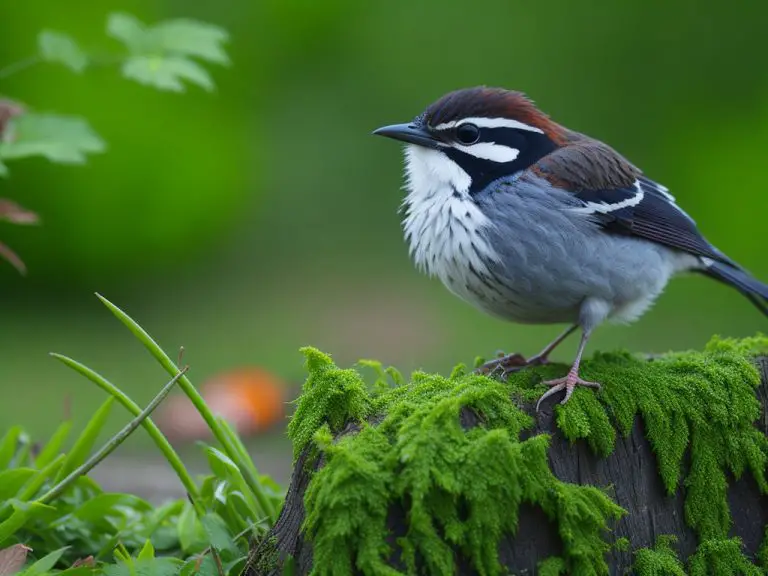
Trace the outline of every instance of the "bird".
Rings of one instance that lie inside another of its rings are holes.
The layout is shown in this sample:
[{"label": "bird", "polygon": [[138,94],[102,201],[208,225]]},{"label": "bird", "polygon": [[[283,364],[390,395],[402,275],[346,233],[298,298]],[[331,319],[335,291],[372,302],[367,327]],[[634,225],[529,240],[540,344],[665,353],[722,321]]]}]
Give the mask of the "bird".
[{"label": "bird", "polygon": [[583,352],[596,328],[606,322],[628,324],[640,318],[653,304],[673,277],[687,272],[701,274],[735,288],[768,317],[768,287],[704,238],[693,218],[681,208],[667,187],[653,180],[608,144],[554,122],[524,92],[495,87],[478,86],[458,89],[441,96],[410,122],[383,126],[372,133],[404,143],[405,187],[403,230],[411,259],[419,270],[438,279],[457,296],[494,317],[522,324],[568,324],[568,328],[536,355],[525,360],[518,354],[502,355],[479,366],[476,372],[493,375],[500,371],[502,378],[526,366],[546,364],[554,349],[578,329],[581,336],[576,354],[566,376],[544,382],[550,387],[535,404],[563,391],[566,404],[577,386],[600,389],[600,383],[583,379],[579,373]]}]

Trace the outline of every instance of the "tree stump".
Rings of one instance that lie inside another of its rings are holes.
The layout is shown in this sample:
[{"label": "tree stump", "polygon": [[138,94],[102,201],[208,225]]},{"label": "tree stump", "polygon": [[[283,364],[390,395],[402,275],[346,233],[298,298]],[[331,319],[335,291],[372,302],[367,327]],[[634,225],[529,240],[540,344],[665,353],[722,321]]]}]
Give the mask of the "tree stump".
[{"label": "tree stump", "polygon": [[[660,535],[676,536],[676,553],[683,563],[696,552],[701,539],[686,520],[685,482],[681,479],[674,494],[668,494],[659,471],[658,459],[648,439],[647,428],[643,418],[635,417],[628,434],[617,433],[611,454],[600,456],[584,439],[568,440],[558,426],[556,415],[557,401],[545,403],[537,415],[530,400],[518,401],[519,408],[534,418],[534,424],[520,433],[520,442],[540,434],[551,435],[548,452],[548,461],[552,472],[559,481],[582,486],[590,485],[602,488],[627,513],[611,525],[610,540],[628,539],[630,547],[613,546],[603,555],[610,574],[626,574],[632,567],[638,549],[653,548]],[[308,574],[313,566],[313,545],[302,529],[306,516],[305,499],[312,477],[326,465],[326,453],[309,442],[298,453],[292,478],[283,509],[277,522],[267,537],[255,544],[246,571],[247,576],[280,574],[286,558],[292,558],[295,574]],[[497,546],[499,563],[512,574],[537,574],[538,564],[547,557],[563,557],[563,539],[551,517],[539,507],[523,502],[519,508],[516,534],[504,534]],[[746,471],[737,479],[728,471],[727,499],[732,519],[727,536],[741,538],[743,556],[754,562],[764,538],[768,540],[768,499],[753,475]],[[387,540],[391,551],[389,562],[394,569],[407,573],[397,540],[409,531],[408,497],[391,500],[386,516]],[[761,382],[754,390],[763,408],[753,423],[764,435],[768,434],[768,357],[753,355],[752,360],[759,370]],[[365,425],[378,426],[385,414],[369,413],[362,424],[353,419],[333,429],[333,443],[358,434]],[[463,406],[458,415],[462,429],[467,431],[484,426],[485,417],[479,409]],[[454,548],[454,573],[463,575],[478,574],[477,568],[462,550]],[[687,450],[681,467],[683,479],[691,464],[691,452]],[[422,573],[431,573],[422,565],[418,570]],[[691,425],[692,436],[698,432]],[[356,567],[351,572],[362,573]]]}]

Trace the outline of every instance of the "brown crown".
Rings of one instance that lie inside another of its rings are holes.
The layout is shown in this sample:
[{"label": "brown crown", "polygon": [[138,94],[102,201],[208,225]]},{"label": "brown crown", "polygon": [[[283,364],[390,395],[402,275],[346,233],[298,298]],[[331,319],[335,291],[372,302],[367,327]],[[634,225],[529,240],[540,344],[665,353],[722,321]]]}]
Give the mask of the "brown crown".
[{"label": "brown crown", "polygon": [[424,114],[424,121],[431,126],[469,117],[502,118],[512,119],[542,129],[555,143],[562,144],[567,138],[566,131],[538,109],[528,97],[521,92],[481,86],[453,91],[445,95],[428,107]]}]

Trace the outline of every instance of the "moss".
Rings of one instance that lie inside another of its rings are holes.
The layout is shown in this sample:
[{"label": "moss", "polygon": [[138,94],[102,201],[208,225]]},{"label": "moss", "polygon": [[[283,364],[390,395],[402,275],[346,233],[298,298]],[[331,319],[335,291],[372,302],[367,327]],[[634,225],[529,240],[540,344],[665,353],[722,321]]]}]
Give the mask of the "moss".
[{"label": "moss", "polygon": [[757,559],[760,565],[768,574],[768,526],[766,526],[764,539],[763,540],[759,552],[758,550]]},{"label": "moss", "polygon": [[729,539],[718,539],[706,540],[700,543],[694,556],[689,559],[689,576],[708,576],[712,575],[725,576],[763,576],[764,572],[752,563],[743,555],[741,539],[735,538]]},{"label": "moss", "polygon": [[362,421],[370,412],[370,400],[365,384],[361,380],[357,372],[349,369],[343,370],[336,367],[329,356],[311,347],[301,349],[306,358],[306,365],[309,375],[303,386],[301,398],[295,413],[288,426],[288,433],[293,446],[295,460],[311,440],[315,432],[327,423],[333,433],[339,432],[348,421]]},{"label": "moss", "polygon": [[632,568],[634,574],[638,576],[687,576],[683,565],[672,546],[676,539],[672,536],[660,536],[653,548],[644,548],[637,551],[635,561]]},{"label": "moss", "polygon": [[615,541],[613,546],[615,550],[622,552],[629,551],[630,547],[630,541],[625,537],[621,537]]},{"label": "moss", "polygon": [[[394,505],[406,506],[409,532],[399,542],[404,564],[412,573],[418,564],[431,574],[451,573],[455,561],[453,547],[460,549],[480,574],[497,574],[501,572],[496,549],[503,534],[516,532],[519,505],[525,502],[539,505],[559,527],[565,559],[573,573],[608,573],[603,555],[609,548],[600,535],[622,511],[601,490],[559,482],[550,471],[547,456],[549,437],[541,434],[523,442],[518,439],[522,429],[532,427],[533,419],[510,402],[507,386],[480,376],[461,374],[453,378],[415,373],[409,386],[401,386],[369,399],[374,413],[383,417],[375,427],[362,421],[359,433],[328,443],[327,427],[317,431],[327,464],[315,474],[305,496],[307,514],[305,526],[313,543],[315,573],[320,574],[352,574],[355,568],[370,574],[399,574],[387,563],[392,551],[386,543],[388,510]],[[468,407],[483,420],[483,426],[464,431],[458,417],[462,407]]]},{"label": "moss", "polygon": [[537,572],[538,576],[561,576],[567,574],[566,570],[567,568],[564,560],[559,557],[550,557],[539,563],[537,567]]},{"label": "moss", "polygon": [[[546,566],[554,575],[562,563],[567,574],[607,574],[605,531],[624,511],[597,488],[564,483],[553,476],[548,463],[549,436],[535,435],[521,442],[520,432],[533,426],[533,420],[516,405],[542,393],[541,379],[562,374],[563,366],[547,366],[519,372],[504,383],[469,373],[460,365],[448,377],[416,371],[406,385],[397,372],[368,361],[379,376],[371,392],[356,371],[338,369],[327,355],[305,348],[309,375],[289,430],[296,456],[311,443],[325,453],[325,465],[313,475],[305,495],[306,517],[304,527],[314,546],[314,574],[401,574],[388,563],[394,551],[388,541],[388,515],[393,508],[404,508],[408,530],[397,542],[404,570],[441,574],[454,572],[455,550],[460,550],[479,574],[500,574],[497,547],[502,535],[516,532],[519,506],[524,502],[540,507],[559,529],[564,554]],[[753,426],[760,408],[753,391],[760,378],[749,358],[768,347],[768,339],[761,337],[745,340],[713,340],[703,352],[671,353],[649,362],[626,353],[599,354],[584,363],[584,376],[604,383],[599,394],[579,388],[566,406],[557,406],[557,425],[570,440],[584,439],[600,456],[612,452],[617,432],[628,435],[637,416],[642,417],[665,487],[671,495],[684,482],[686,519],[703,541],[693,561],[707,562],[714,550],[731,553],[748,562],[727,537],[731,521],[726,499],[727,473],[737,477],[749,470],[764,491],[767,487],[768,439]],[[653,567],[670,555],[662,542],[653,549],[639,552],[637,560]],[[460,412],[465,407],[477,417],[478,426],[461,427]],[[359,424],[359,433],[333,438],[350,419]],[[682,463],[685,452],[690,451],[690,469],[683,474]],[[386,374],[395,380],[395,387],[386,387]]]},{"label": "moss", "polygon": [[[255,564],[253,564],[252,573],[256,575],[262,575],[269,574],[277,567],[279,556],[277,546],[277,540],[275,536],[271,536],[265,541],[256,543],[254,547],[258,552],[258,556],[254,558]],[[247,565],[243,572],[244,574],[249,572]]]},{"label": "moss", "polygon": [[[648,439],[656,456],[660,475],[669,494],[674,494],[681,479],[683,459],[687,450],[690,454],[690,468],[683,479],[686,490],[685,508],[686,520],[702,539],[726,538],[731,522],[726,496],[728,472],[738,478],[748,469],[763,491],[768,491],[765,472],[768,461],[768,438],[753,425],[761,410],[754,391],[760,382],[759,373],[751,361],[753,355],[768,349],[768,338],[759,336],[742,340],[714,338],[703,352],[670,353],[651,362],[623,353],[598,354],[584,365],[583,376],[604,383],[601,392],[596,394],[589,390],[577,390],[569,404],[556,407],[558,428],[571,440],[585,439],[597,454],[606,455],[612,451],[615,442],[614,421],[620,433],[628,434],[637,416],[642,417]],[[530,373],[524,372],[513,375],[511,385],[522,388],[530,381]],[[546,377],[560,370],[554,367],[537,371]]]}]

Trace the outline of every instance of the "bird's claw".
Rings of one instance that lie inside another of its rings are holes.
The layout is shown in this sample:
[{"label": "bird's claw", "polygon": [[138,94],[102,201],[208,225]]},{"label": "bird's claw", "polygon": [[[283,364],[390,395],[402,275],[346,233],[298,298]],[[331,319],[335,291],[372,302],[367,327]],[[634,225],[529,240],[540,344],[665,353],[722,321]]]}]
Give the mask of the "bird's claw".
[{"label": "bird's claw", "polygon": [[536,407],[537,412],[542,401],[560,391],[565,390],[565,397],[560,403],[564,405],[570,398],[576,386],[582,386],[599,390],[601,386],[596,382],[587,381],[578,376],[578,373],[571,371],[567,376],[553,380],[542,382],[551,388],[541,396],[537,402]]},{"label": "bird's claw", "polygon": [[474,372],[478,374],[482,374],[491,377],[499,376],[503,379],[509,374],[519,370],[529,365],[529,361],[525,359],[525,357],[518,353],[507,354],[499,353],[496,358],[487,362],[476,368]]}]

